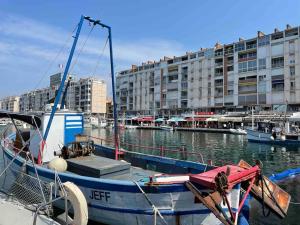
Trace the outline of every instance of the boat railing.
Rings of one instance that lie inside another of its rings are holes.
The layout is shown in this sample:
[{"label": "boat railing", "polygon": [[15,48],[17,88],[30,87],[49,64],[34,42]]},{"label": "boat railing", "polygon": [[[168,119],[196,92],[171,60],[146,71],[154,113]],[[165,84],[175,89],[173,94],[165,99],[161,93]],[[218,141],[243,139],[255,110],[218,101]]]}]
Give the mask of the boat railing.
[{"label": "boat railing", "polygon": [[[33,224],[36,225],[37,217],[41,211],[45,212],[50,217],[52,213],[52,204],[62,199],[66,200],[65,201],[65,212],[68,212],[67,192],[64,187],[59,177],[57,172],[55,170],[55,177],[53,181],[49,182],[40,179],[37,170],[34,160],[32,156],[29,152],[24,150],[24,147],[29,143],[25,143],[23,147],[19,148],[13,145],[8,139],[4,139],[3,143],[6,148],[10,148],[14,152],[14,156],[10,162],[6,164],[4,160],[4,167],[2,171],[0,171],[0,191],[11,197],[18,203],[20,203],[35,212],[34,217]],[[25,163],[20,167],[16,167],[13,162],[21,155],[25,158]],[[27,173],[26,165],[32,165],[35,171],[33,175]],[[66,216],[66,222],[69,220]]]},{"label": "boat railing", "polygon": [[[134,151],[139,150],[139,152],[146,152],[153,155],[158,155],[162,157],[172,157],[176,156],[177,159],[179,155],[179,159],[184,160],[193,159],[202,163],[204,163],[204,159],[203,155],[199,152],[191,152],[187,150],[186,146],[149,146],[130,143],[122,141],[120,141],[120,146],[124,146],[126,151]],[[97,144],[109,146],[110,147],[114,147],[114,140],[112,139],[106,139],[93,136],[89,136],[89,138],[94,139]]]}]

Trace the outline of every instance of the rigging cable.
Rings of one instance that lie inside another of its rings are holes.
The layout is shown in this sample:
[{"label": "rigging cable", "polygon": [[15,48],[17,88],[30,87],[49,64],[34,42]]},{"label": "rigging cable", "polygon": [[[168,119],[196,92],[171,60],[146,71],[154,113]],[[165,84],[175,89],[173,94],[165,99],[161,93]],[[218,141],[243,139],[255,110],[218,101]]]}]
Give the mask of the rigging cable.
[{"label": "rigging cable", "polygon": [[90,74],[93,76],[94,76],[100,64],[100,61],[104,54],[104,52],[106,48],[109,38],[109,36],[107,36],[107,38],[105,42],[104,46],[101,53],[98,58],[96,64],[95,68],[94,68],[92,73]]},{"label": "rigging cable", "polygon": [[70,74],[72,73],[74,68],[78,61],[79,57],[83,51],[84,48],[93,30],[95,26],[96,25],[93,25],[88,34],[81,47],[77,55],[76,56],[76,57],[73,64],[72,65],[69,71],[69,75]]},{"label": "rigging cable", "polygon": [[50,69],[53,65],[54,63],[61,54],[66,47],[69,42],[71,38],[73,33],[74,33],[78,26],[78,24],[73,28],[72,32],[69,33],[68,37],[63,44],[63,45],[59,50],[55,57],[51,61],[48,65],[44,73],[41,78],[38,82],[34,89],[37,89],[38,87],[44,79],[48,73]]}]

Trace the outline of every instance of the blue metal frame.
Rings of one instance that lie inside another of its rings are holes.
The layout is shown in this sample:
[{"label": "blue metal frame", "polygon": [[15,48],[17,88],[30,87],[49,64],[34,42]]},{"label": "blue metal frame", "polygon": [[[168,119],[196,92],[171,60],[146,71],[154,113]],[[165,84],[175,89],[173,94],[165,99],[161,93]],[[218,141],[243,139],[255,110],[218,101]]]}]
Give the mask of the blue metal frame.
[{"label": "blue metal frame", "polygon": [[115,159],[118,160],[119,150],[118,130],[118,126],[117,121],[118,121],[117,114],[116,103],[115,90],[114,71],[113,57],[112,40],[111,27],[107,25],[100,22],[100,20],[95,20],[89,17],[84,17],[84,19],[85,19],[94,25],[99,25],[104,28],[108,29],[109,46],[110,54],[110,58],[111,76],[112,83],[113,101],[113,106],[114,124],[114,130],[115,148]]},{"label": "blue metal frame", "polygon": [[48,136],[49,132],[58,103],[62,94],[64,85],[69,69],[72,59],[76,46],[81,29],[84,20],[86,20],[90,22],[94,25],[99,25],[103,27],[108,29],[109,39],[110,56],[111,72],[112,85],[113,99],[113,105],[114,123],[114,127],[115,149],[115,159],[118,159],[119,150],[118,129],[117,120],[116,101],[115,92],[114,71],[113,57],[112,42],[111,27],[100,22],[100,20],[96,20],[92,19],[89,17],[85,16],[81,16],[81,18],[77,28],[77,30],[67,63],[63,76],[58,92],[57,96],[56,96],[55,100],[47,126],[46,130],[43,137],[43,141],[45,142]]},{"label": "blue metal frame", "polygon": [[76,46],[79,36],[82,26],[84,20],[84,16],[81,16],[81,18],[77,28],[76,36],[75,36],[72,47],[70,53],[61,82],[59,88],[58,93],[55,99],[54,106],[53,106],[49,120],[44,134],[43,137],[43,139],[44,143],[47,139],[49,132],[57,107],[58,104],[63,90],[64,85],[71,63]]}]

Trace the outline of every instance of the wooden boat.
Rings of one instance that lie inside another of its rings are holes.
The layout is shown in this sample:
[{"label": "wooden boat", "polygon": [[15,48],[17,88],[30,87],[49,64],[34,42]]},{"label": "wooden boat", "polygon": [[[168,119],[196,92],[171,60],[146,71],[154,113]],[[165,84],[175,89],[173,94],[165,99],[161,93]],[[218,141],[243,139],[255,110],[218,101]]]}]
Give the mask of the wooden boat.
[{"label": "wooden boat", "polygon": [[[37,131],[31,131],[25,135],[16,128],[17,132],[2,140],[1,144],[5,161],[12,164],[16,169],[24,171],[31,175],[37,171],[41,180],[54,181],[57,173],[62,182],[71,181],[79,187],[87,200],[89,216],[91,220],[107,224],[116,225],[152,224],[187,225],[205,224],[209,225],[220,224],[248,224],[242,209],[246,198],[250,192],[259,200],[264,199],[264,204],[279,216],[284,217],[287,212],[290,196],[276,185],[261,178],[258,164],[252,167],[242,162],[238,166],[231,165],[216,167],[200,163],[138,153],[118,149],[118,130],[115,104],[114,109],[115,148],[96,145],[94,149],[93,141],[84,136],[80,135],[83,131],[83,114],[74,112],[64,111],[57,111],[57,106],[61,98],[65,81],[83,21],[87,20],[94,25],[99,25],[109,30],[109,40],[111,48],[110,27],[88,17],[82,16],[77,31],[65,71],[51,113],[46,113],[41,117],[12,114],[6,112],[0,113],[0,117],[7,117],[24,121],[35,127]],[[66,159],[68,167],[67,171],[59,165],[53,166],[59,157]],[[112,76],[113,98],[115,103],[114,78]],[[57,203],[58,207],[64,208],[64,201]],[[266,187],[270,192],[266,192],[259,187]],[[33,160],[28,160],[27,155],[31,155]],[[115,74],[111,65],[111,76]]]},{"label": "wooden boat", "polygon": [[[218,220],[213,214],[222,217],[222,211],[230,218],[230,212],[238,209],[242,200],[240,190],[251,182],[245,174],[228,189],[226,195],[232,208],[228,208],[225,202],[219,200],[220,212],[211,210],[205,199],[205,204],[198,204],[192,191],[186,186],[185,182],[193,182],[197,193],[215,193],[214,179],[223,169],[226,173],[227,167],[218,168],[199,163],[125,151],[121,154],[124,161],[114,160],[115,149],[103,146],[96,146],[95,155],[67,159],[69,170],[58,174],[62,182],[70,181],[76,184],[83,192],[87,200],[89,208],[89,218],[95,221],[108,224],[153,224],[155,219],[155,212],[159,212],[164,220],[157,218],[157,224],[164,224],[163,220],[169,224],[177,224],[178,220],[183,224],[219,224]],[[55,143],[47,142],[48,146],[43,154],[44,164],[36,165],[17,154],[15,142],[20,138],[13,134],[1,142],[7,164],[12,161],[15,167],[21,170],[24,164],[29,175],[33,175],[36,167],[40,179],[50,181],[55,178],[55,172],[47,167],[54,158],[54,154],[49,154],[59,139]],[[75,128],[70,128],[70,123],[78,122],[74,119],[81,116],[68,112],[57,112],[54,122],[53,130],[57,130],[57,121],[62,120],[58,117],[64,117],[67,128],[63,139],[68,139]],[[39,146],[33,147],[37,142],[37,136],[30,138],[30,152],[38,159]],[[285,213],[287,208],[289,197],[285,197]],[[44,117],[38,124],[47,124]],[[53,139],[51,130],[48,139]],[[56,206],[63,208],[63,204],[61,203]],[[244,217],[242,211],[239,218]],[[151,204],[146,200],[151,198]],[[213,180],[206,180],[209,176]],[[49,118],[48,114],[44,115]]]}]

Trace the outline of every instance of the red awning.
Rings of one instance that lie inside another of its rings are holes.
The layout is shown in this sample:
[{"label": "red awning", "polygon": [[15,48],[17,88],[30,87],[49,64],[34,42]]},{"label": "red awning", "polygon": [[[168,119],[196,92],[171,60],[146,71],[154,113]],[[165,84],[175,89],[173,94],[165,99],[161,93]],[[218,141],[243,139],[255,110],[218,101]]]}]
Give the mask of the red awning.
[{"label": "red awning", "polygon": [[203,117],[197,117],[191,118],[193,117],[184,118],[187,119],[185,120],[189,122],[196,121],[194,122],[201,121],[206,121],[207,118]]},{"label": "red awning", "polygon": [[155,119],[152,117],[140,117],[136,119],[138,120],[136,121],[141,122],[151,122]]}]

